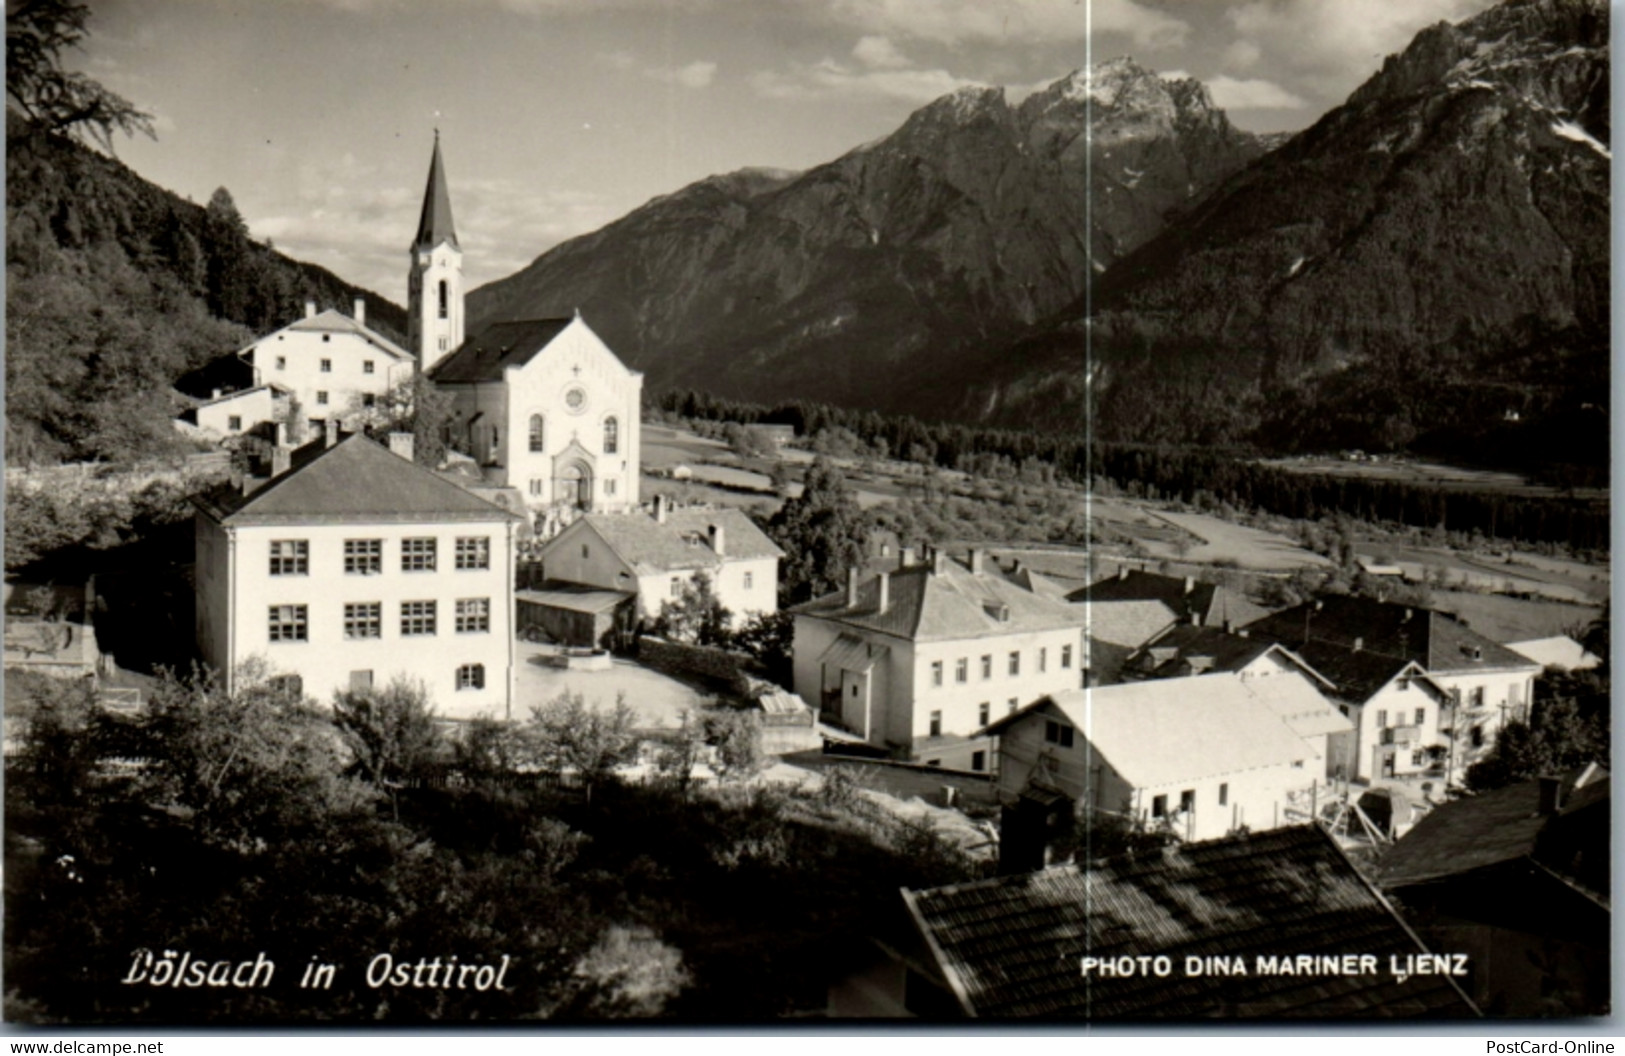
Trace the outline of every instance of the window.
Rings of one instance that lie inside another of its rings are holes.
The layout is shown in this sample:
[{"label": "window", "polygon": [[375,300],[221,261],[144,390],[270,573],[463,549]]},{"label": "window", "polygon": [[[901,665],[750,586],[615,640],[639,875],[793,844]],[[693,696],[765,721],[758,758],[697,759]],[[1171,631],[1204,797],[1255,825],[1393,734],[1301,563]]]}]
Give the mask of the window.
[{"label": "window", "polygon": [[358,539],[344,541],[344,572],[348,574],[371,575],[381,573],[382,553],[382,539]]},{"label": "window", "polygon": [[1008,713],[1013,714],[1019,710],[1019,699],[1014,697],[1008,699]]},{"label": "window", "polygon": [[424,601],[407,601],[401,603],[401,635],[406,636],[419,636],[434,635],[436,631],[436,602],[432,600]]},{"label": "window", "polygon": [[1228,783],[1220,783],[1218,795],[1218,805],[1223,806],[1228,805]]},{"label": "window", "polygon": [[448,318],[449,304],[448,283],[444,280],[440,280],[438,284],[438,318],[444,319]]},{"label": "window", "polygon": [[1350,709],[1348,705],[1344,704],[1340,704],[1338,707],[1341,714],[1345,717],[1349,717],[1350,713]]},{"label": "window", "polygon": [[233,431],[240,431],[242,427],[242,420],[240,416],[228,416],[228,430]]},{"label": "window", "polygon": [[349,684],[351,691],[361,693],[369,692],[372,688],[374,680],[372,669],[351,671],[349,677]]},{"label": "window", "polygon": [[978,722],[979,726],[984,727],[989,724],[991,717],[991,702],[984,702],[978,705]]},{"label": "window", "polygon": [[680,597],[682,592],[682,581],[681,577],[673,576],[670,582],[670,595],[674,598]]},{"label": "window", "polygon": [[307,605],[271,605],[269,609],[269,641],[308,641]]},{"label": "window", "polygon": [[955,676],[957,683],[964,683],[968,681],[968,658],[961,658],[956,661]]},{"label": "window", "polygon": [[1045,742],[1055,744],[1063,748],[1071,748],[1074,743],[1074,729],[1069,725],[1054,721],[1046,721],[1045,728]]},{"label": "window", "polygon": [[1387,727],[1387,716],[1388,714],[1386,710],[1378,710],[1377,714],[1376,725],[1378,729]]},{"label": "window", "polygon": [[332,359],[324,358],[320,360],[320,372],[327,373],[332,373]]},{"label": "window", "polygon": [[1070,644],[1062,646],[1061,655],[1061,666],[1064,670],[1072,668],[1073,648]]},{"label": "window", "polygon": [[486,598],[477,599],[460,599],[456,601],[455,627],[456,633],[484,633],[490,631],[490,600]]},{"label": "window", "polygon": [[[285,356],[278,356],[276,359],[276,370],[286,370],[287,361]],[[289,676],[293,678],[298,676]]]},{"label": "window", "polygon": [[605,454],[613,454],[618,452],[618,419],[613,416],[605,419],[604,425],[603,450]]},{"label": "window", "polygon": [[529,418],[528,441],[529,451],[534,453],[545,452],[545,427],[543,415],[534,414]]},{"label": "window", "polygon": [[1047,648],[1040,648],[1038,652],[1037,669],[1040,673],[1045,672],[1047,668]]},{"label": "window", "polygon": [[944,683],[944,665],[942,661],[933,661],[931,667],[931,683],[933,687],[941,687]]},{"label": "window", "polygon": [[1414,715],[1414,724],[1420,726],[1424,724],[1426,713],[1425,708],[1416,708]]},{"label": "window", "polygon": [[331,334],[322,334],[322,341],[325,343],[330,342],[331,338]]},{"label": "window", "polygon": [[588,544],[583,544],[581,547],[581,559],[585,561],[589,559],[590,555],[590,548]]},{"label": "window", "polygon": [[375,363],[371,360],[363,360],[363,374],[375,374]]},{"label": "window", "polygon": [[459,570],[489,569],[490,565],[490,537],[458,537],[455,544],[455,567]]},{"label": "window", "polygon": [[1468,700],[1469,709],[1478,709],[1484,707],[1485,695],[1484,687],[1478,687],[1469,691]]},{"label": "window", "polygon": [[991,654],[981,656],[981,676],[984,681],[992,678],[993,658]]},{"label": "window", "polygon": [[269,574],[273,576],[308,574],[308,540],[273,540],[270,545],[270,561]]},{"label": "window", "polygon": [[743,589],[748,590],[753,589],[753,572],[747,571],[743,573]]},{"label": "window", "polygon": [[475,689],[483,689],[485,685],[484,664],[466,664],[458,667],[456,675],[456,690]]},{"label": "window", "polygon": [[972,753],[971,762],[971,769],[974,771],[981,771],[985,770],[986,760],[986,755],[985,751],[976,751]]},{"label": "window", "polygon": [[939,737],[942,733],[942,712],[939,710],[930,711],[929,722],[929,736],[934,737]]},{"label": "window", "polygon": [[373,408],[376,404],[376,394],[372,393],[362,393],[362,404],[364,408]]},{"label": "window", "polygon": [[529,491],[532,496],[539,497],[543,494],[543,480],[538,478],[532,478],[529,483]]},{"label": "window", "polygon": [[431,536],[427,538],[408,538],[402,540],[402,571],[435,571],[437,564],[437,540]]},{"label": "window", "polygon": [[1411,760],[1412,765],[1418,767],[1425,765],[1427,754],[1425,750],[1417,749],[1412,751]]},{"label": "window", "polygon": [[316,394],[316,401],[318,405],[327,405],[329,401],[329,395],[327,391],[322,391],[318,390]]},{"label": "window", "polygon": [[448,339],[443,336],[438,339],[438,349],[443,352],[447,350],[448,346]]},{"label": "window", "polygon": [[345,603],[344,608],[344,634],[347,639],[381,638],[381,602],[370,603]]},{"label": "window", "polygon": [[603,482],[604,494],[611,497],[617,493],[617,481],[612,478],[606,478]]},{"label": "window", "polygon": [[1188,812],[1194,809],[1195,803],[1195,794],[1194,790],[1182,790],[1180,800],[1180,812]]},{"label": "window", "polygon": [[1159,795],[1154,797],[1152,807],[1152,816],[1155,818],[1162,818],[1167,816],[1167,795]]},{"label": "window", "polygon": [[1019,676],[1020,672],[1020,651],[1013,651],[1009,653],[1008,664],[1008,674],[1012,676]]},{"label": "window", "polygon": [[1478,748],[1483,746],[1485,738],[1482,726],[1472,726],[1470,738],[1472,748]]},{"label": "window", "polygon": [[299,674],[275,676],[268,680],[268,688],[274,693],[285,698],[296,700],[302,698],[302,678]]}]

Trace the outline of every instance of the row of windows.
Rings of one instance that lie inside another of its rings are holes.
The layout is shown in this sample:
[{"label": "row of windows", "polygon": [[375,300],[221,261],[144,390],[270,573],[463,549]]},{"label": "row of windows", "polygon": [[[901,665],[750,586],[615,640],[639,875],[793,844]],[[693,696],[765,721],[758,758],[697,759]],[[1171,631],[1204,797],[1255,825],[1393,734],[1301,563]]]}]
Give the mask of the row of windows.
[{"label": "row of windows", "polygon": [[[688,581],[685,577],[673,576],[670,581],[669,593],[672,598],[681,598],[684,586]],[[753,572],[747,571],[742,574],[742,588],[746,590],[753,589],[754,579]],[[588,559],[588,547],[583,545],[583,559]]]},{"label": "row of windows", "polygon": [[[956,684],[969,683],[970,659],[962,657],[955,661],[954,676]],[[1007,674],[1014,677],[1021,675],[1022,655],[1020,650],[1011,650],[1007,658]],[[931,685],[938,688],[944,685],[945,661],[933,661],[931,668]],[[990,680],[993,676],[994,658],[992,654],[983,654],[980,659],[980,680]],[[1073,646],[1069,644],[1061,647],[1060,656],[1061,669],[1070,669],[1073,664]],[[1037,672],[1047,672],[1049,648],[1042,647],[1037,650],[1036,659]]]},{"label": "row of windows", "polygon": [[[273,540],[270,545],[269,573],[273,576],[309,575],[309,540]],[[344,573],[361,575],[381,574],[383,561],[383,539],[352,539],[343,541]],[[438,539],[432,537],[401,539],[401,571],[436,571]],[[490,568],[490,537],[458,537],[455,543],[455,567],[459,570],[482,570]]]},{"label": "row of windows", "polygon": [[[1379,709],[1377,713],[1376,724],[1378,728],[1387,728],[1389,724],[1389,712],[1385,709]],[[1419,726],[1424,724],[1426,716],[1426,708],[1416,708],[1414,712],[1414,725]],[[1394,713],[1395,725],[1404,725],[1405,712],[1401,710]]]},{"label": "row of windows", "polygon": [[[1158,795],[1153,798],[1152,809],[1152,817],[1161,818],[1168,816],[1168,795]],[[1194,790],[1183,790],[1180,794],[1179,812],[1184,813],[1194,810],[1196,806],[1196,795]],[[1222,807],[1228,805],[1228,783],[1220,783],[1217,800],[1218,806]]]},{"label": "row of windows", "polygon": [[[943,714],[941,710],[934,710],[929,713],[929,735],[933,737],[941,736],[943,727]],[[985,727],[991,722],[992,702],[983,702],[978,705],[978,717],[977,722],[978,728]],[[1019,698],[1012,697],[1007,700],[1007,714],[1014,714],[1019,708]],[[854,696],[858,687],[854,686]]]},{"label": "row of windows", "polygon": [[[327,373],[332,373],[332,360],[328,358],[321,358],[320,363],[320,372]],[[362,362],[363,374],[375,374],[375,362],[369,359]],[[276,356],[276,370],[287,370],[287,356]],[[328,339],[325,335],[324,341]]]},{"label": "row of windows", "polygon": [[[455,678],[456,690],[483,689],[485,685],[485,672],[483,663],[463,664],[456,669]],[[293,674],[273,677],[269,681],[269,688],[275,693],[297,699],[303,697],[303,681],[300,675]],[[358,670],[350,673],[350,689],[362,692],[371,689],[373,682],[373,672],[369,670]]]},{"label": "row of windows", "polygon": [[[546,452],[545,416],[533,413],[528,422],[528,448],[531,453]],[[618,454],[619,440],[618,418],[612,416],[604,419],[602,451],[606,454]]]},{"label": "row of windows", "polygon": [[[269,641],[309,641],[308,606],[302,603],[269,606]],[[344,635],[346,639],[375,639],[383,637],[383,606],[381,602],[344,603],[343,610]],[[403,637],[436,635],[438,608],[434,599],[400,602],[400,633]],[[455,600],[454,629],[459,634],[490,632],[490,598]]]}]

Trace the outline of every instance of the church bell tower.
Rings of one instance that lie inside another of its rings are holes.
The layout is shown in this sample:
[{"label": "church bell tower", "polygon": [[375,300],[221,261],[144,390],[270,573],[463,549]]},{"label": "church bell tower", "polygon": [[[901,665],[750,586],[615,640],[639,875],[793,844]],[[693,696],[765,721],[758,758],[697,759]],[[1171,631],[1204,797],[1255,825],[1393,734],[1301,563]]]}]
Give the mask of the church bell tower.
[{"label": "church bell tower", "polygon": [[429,175],[417,234],[410,251],[408,347],[416,354],[419,372],[426,372],[461,345],[464,339],[464,292],[461,251],[454,230],[448,184],[445,177],[437,129]]}]

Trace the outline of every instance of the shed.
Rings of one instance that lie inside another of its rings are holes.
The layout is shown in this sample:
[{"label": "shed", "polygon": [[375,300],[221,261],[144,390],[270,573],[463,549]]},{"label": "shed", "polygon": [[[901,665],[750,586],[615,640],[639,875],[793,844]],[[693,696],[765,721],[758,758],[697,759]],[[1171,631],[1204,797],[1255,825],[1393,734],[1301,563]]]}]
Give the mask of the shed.
[{"label": "shed", "polygon": [[629,633],[635,624],[635,594],[552,580],[543,583],[539,588],[516,591],[516,620],[521,636],[533,637],[540,633],[552,640],[566,645],[584,647],[606,647],[613,644],[618,632]]}]

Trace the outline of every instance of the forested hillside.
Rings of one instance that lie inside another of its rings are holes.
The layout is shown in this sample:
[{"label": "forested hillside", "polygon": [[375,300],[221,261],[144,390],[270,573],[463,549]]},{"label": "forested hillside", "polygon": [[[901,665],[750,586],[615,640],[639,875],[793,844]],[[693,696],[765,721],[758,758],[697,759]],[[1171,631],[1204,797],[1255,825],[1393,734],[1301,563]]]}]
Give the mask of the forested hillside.
[{"label": "forested hillside", "polygon": [[404,310],[315,266],[294,261],[249,238],[246,224],[223,187],[204,208],[143,180],[120,162],[7,111],[7,201],[6,440],[9,465],[78,460],[119,460],[163,453],[177,443],[170,419],[179,411],[171,387],[178,376],[264,332],[298,317],[305,298],[349,311],[356,296],[366,298],[369,325],[397,337],[405,328]]}]

